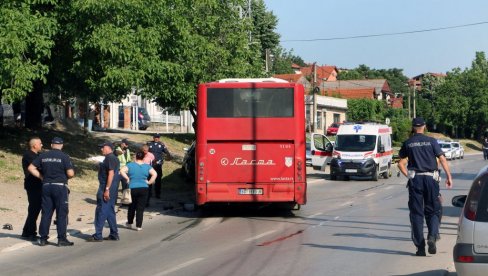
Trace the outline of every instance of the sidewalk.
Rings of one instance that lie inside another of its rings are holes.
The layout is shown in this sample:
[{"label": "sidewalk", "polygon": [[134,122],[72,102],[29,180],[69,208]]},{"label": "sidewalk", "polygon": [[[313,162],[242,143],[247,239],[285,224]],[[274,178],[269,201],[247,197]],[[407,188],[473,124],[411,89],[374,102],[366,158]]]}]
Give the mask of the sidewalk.
[{"label": "sidewalk", "polygon": [[[27,196],[22,184],[8,184],[0,183],[0,255],[5,253],[36,244],[30,241],[27,241],[20,238],[27,214]],[[96,199],[95,195],[72,192],[69,198],[69,214],[68,233],[72,236],[82,233],[88,235],[95,233],[93,224],[96,205]],[[165,215],[166,212],[182,207],[182,202],[186,203],[190,202],[190,194],[172,192],[166,193],[162,192],[162,200],[152,198],[150,207],[145,210],[144,215],[145,222],[159,215]],[[119,225],[124,225],[127,220],[127,207],[121,207],[118,203],[116,207],[117,221]],[[56,226],[52,225],[50,231],[50,241],[56,243],[57,241]],[[13,230],[3,229],[4,224],[9,224],[13,226]],[[39,224],[41,214],[38,219],[38,226]],[[120,203],[120,192],[118,201]],[[55,215],[52,216],[54,221]],[[103,232],[109,233],[108,230]]]}]

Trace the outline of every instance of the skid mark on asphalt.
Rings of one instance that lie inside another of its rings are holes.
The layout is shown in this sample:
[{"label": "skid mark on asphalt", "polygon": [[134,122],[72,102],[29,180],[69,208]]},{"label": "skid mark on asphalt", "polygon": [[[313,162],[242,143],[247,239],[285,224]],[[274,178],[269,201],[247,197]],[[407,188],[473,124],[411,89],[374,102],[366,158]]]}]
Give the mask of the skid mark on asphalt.
[{"label": "skid mark on asphalt", "polygon": [[259,239],[260,238],[273,233],[277,231],[275,230],[271,230],[255,236],[244,240],[246,242],[247,242]]},{"label": "skid mark on asphalt", "polygon": [[292,234],[278,238],[277,239],[261,243],[256,246],[266,246],[275,243],[280,242],[284,240],[288,239],[292,237],[300,234],[304,232],[304,230],[300,230]]},{"label": "skid mark on asphalt", "polygon": [[201,219],[197,219],[190,224],[177,232],[170,235],[163,239],[162,240],[163,242],[167,241],[171,241],[177,238],[196,226],[201,223]]}]

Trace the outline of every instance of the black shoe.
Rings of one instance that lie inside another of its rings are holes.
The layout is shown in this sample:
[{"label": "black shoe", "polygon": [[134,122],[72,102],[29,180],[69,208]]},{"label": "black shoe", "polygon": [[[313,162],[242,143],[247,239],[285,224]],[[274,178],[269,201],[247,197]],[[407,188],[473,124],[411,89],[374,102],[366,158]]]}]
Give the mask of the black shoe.
[{"label": "black shoe", "polygon": [[104,240],[102,239],[98,239],[93,236],[91,236],[87,239],[85,240],[88,242],[101,242]]},{"label": "black shoe", "polygon": [[436,254],[436,238],[434,237],[430,237],[427,242],[428,248],[429,255],[430,254]]},{"label": "black shoe", "polygon": [[416,251],[416,256],[426,256],[425,248],[418,248],[417,253]]},{"label": "black shoe", "polygon": [[75,243],[68,241],[70,240],[64,239],[60,240],[59,239],[57,245],[58,247],[67,246],[73,246],[74,244]]},{"label": "black shoe", "polygon": [[46,246],[48,244],[47,240],[43,239],[39,239],[38,242],[39,246]]},{"label": "black shoe", "polygon": [[120,237],[118,236],[109,235],[109,236],[103,238],[103,240],[119,241],[120,239]]}]

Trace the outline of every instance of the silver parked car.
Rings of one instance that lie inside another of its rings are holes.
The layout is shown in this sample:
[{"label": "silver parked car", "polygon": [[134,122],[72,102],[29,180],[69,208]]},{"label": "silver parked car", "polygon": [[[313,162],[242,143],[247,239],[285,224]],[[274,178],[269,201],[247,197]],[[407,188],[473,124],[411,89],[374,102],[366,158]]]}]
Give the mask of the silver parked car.
[{"label": "silver parked car", "polygon": [[457,207],[463,207],[459,221],[457,241],[453,251],[453,256],[457,274],[461,276],[466,275],[472,276],[483,275],[488,275],[488,166],[485,166],[478,174],[473,182],[468,195],[461,195],[455,196],[452,200],[452,204]]},{"label": "silver parked car", "polygon": [[440,146],[442,151],[443,151],[446,158],[447,159],[449,160],[454,159],[455,153],[455,151],[452,144],[449,142],[440,142],[439,145]]},{"label": "silver parked car", "polygon": [[458,142],[451,142],[452,146],[453,146],[454,154],[453,159],[457,158],[459,159],[463,159],[464,157],[464,149],[460,143]]}]

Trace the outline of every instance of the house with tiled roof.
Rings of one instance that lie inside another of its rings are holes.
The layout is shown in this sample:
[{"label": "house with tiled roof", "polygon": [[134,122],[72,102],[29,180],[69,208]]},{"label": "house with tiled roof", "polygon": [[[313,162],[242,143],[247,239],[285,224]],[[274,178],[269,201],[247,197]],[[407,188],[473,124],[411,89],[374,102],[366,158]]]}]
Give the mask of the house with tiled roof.
[{"label": "house with tiled roof", "polygon": [[390,87],[386,79],[367,79],[365,80],[343,80],[328,82],[323,82],[320,88],[322,94],[326,95],[339,97],[349,99],[356,99],[361,98],[383,100],[387,102],[391,107],[391,102],[395,95],[391,91]]},{"label": "house with tiled roof", "polygon": [[422,87],[422,81],[425,76],[428,75],[438,78],[444,78],[448,75],[441,73],[434,73],[428,72],[430,73],[426,73],[415,76],[410,80],[409,79],[409,84],[410,88],[413,84],[414,85],[416,90],[419,91],[421,91]]},{"label": "house with tiled roof", "polygon": [[[320,86],[324,82],[336,81],[337,80],[338,70],[336,66],[326,65],[323,66],[315,65],[315,69],[316,75],[317,86]],[[311,81],[313,81],[314,68],[314,64],[303,67],[300,68],[300,71],[303,75],[308,76]]]},{"label": "house with tiled roof", "polygon": [[299,83],[303,85],[305,89],[306,93],[307,92],[312,88],[311,84],[304,75],[300,74],[276,74],[278,75],[273,75],[274,78],[277,78],[288,81],[289,82],[295,83]]},{"label": "house with tiled roof", "polygon": [[[291,66],[294,70],[299,69],[296,74],[285,74],[273,75],[273,77],[296,83],[300,83],[304,86],[306,94],[305,102],[307,131],[311,131],[314,118],[315,120],[315,131],[326,134],[326,130],[329,125],[335,122],[342,122],[346,120],[347,104],[347,100],[345,99],[330,97],[319,95],[315,96],[316,105],[314,117],[314,110],[313,97],[310,93],[314,85],[309,81],[313,79],[312,74],[313,70],[311,66],[301,67],[295,64]],[[321,83],[328,79],[336,80],[337,70],[335,66],[317,66],[317,82]]]}]

